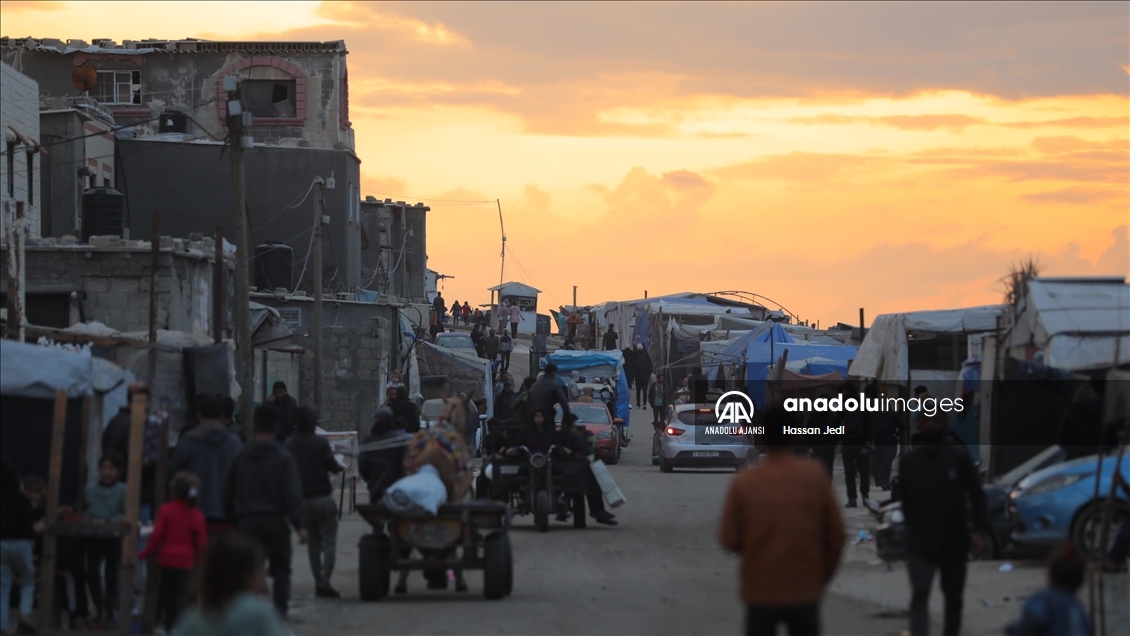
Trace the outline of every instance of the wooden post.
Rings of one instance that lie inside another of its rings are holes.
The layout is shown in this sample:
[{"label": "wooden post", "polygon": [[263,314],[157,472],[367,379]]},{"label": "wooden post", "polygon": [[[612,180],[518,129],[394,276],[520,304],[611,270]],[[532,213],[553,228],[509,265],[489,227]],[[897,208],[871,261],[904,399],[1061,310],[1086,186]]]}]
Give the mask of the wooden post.
[{"label": "wooden post", "polygon": [[82,400],[81,441],[78,462],[78,471],[79,475],[75,509],[79,514],[85,510],[85,488],[87,481],[87,456],[90,442],[89,437],[90,418],[92,406],[92,399],[89,395]]},{"label": "wooden post", "polygon": [[129,440],[125,511],[122,523],[123,529],[121,574],[119,582],[119,632],[125,636],[131,635],[132,629],[135,574],[137,557],[137,526],[140,503],[144,435],[147,418],[147,397],[139,393],[133,396],[131,403],[131,422]]},{"label": "wooden post", "polygon": [[223,335],[223,323],[224,299],[226,292],[224,281],[224,270],[225,264],[223,246],[223,226],[216,226],[215,235],[214,261],[212,307],[213,316],[212,327],[214,343],[221,343]]},{"label": "wooden post", "polygon": [[[321,408],[322,402],[322,298],[323,293],[322,284],[323,267],[322,256],[322,243],[324,206],[323,189],[323,183],[320,178],[314,183],[318,193],[315,200],[316,210],[316,216],[313,243],[313,288],[314,300],[313,313],[314,351],[313,368],[314,372],[313,385],[313,403]],[[266,385],[266,376],[263,381]],[[253,437],[249,435],[248,440]]]},{"label": "wooden post", "polygon": [[[250,324],[250,273],[246,200],[245,190],[246,186],[244,158],[245,148],[253,145],[252,139],[245,129],[243,114],[233,114],[234,106],[241,104],[242,96],[237,83],[235,92],[229,93],[227,122],[231,141],[231,157],[235,198],[234,217],[236,256],[234,315],[236,323],[235,336],[237,348],[237,361],[236,365],[237,379],[241,392],[238,405],[247,439],[253,439],[253,360]],[[250,124],[250,111],[244,107],[239,109],[248,116],[247,123]]]},{"label": "wooden post", "polygon": [[[149,318],[149,343],[152,348],[156,343],[157,321],[158,312],[157,297],[159,258],[160,251],[159,230],[160,213],[155,209],[152,214],[151,256],[150,271]],[[150,377],[154,374],[153,364],[150,368]],[[150,350],[155,352],[155,348]]]},{"label": "wooden post", "polygon": [[[45,634],[52,626],[54,602],[54,576],[57,557],[55,527],[59,502],[67,404],[67,393],[61,390],[56,392],[48,472],[45,518],[46,531],[44,537],[39,575],[38,598],[39,611],[38,618],[38,631]],[[5,597],[2,602],[9,602]]]},{"label": "wooden post", "polygon": [[866,333],[865,326],[865,319],[864,308],[861,307],[859,310],[860,330],[860,340],[862,341],[865,337]]},{"label": "wooden post", "polygon": [[16,202],[14,217],[11,213],[10,204],[5,206],[3,223],[5,224],[5,237],[7,250],[8,272],[7,305],[7,337],[23,343],[25,336],[25,284],[24,231],[24,202]]}]

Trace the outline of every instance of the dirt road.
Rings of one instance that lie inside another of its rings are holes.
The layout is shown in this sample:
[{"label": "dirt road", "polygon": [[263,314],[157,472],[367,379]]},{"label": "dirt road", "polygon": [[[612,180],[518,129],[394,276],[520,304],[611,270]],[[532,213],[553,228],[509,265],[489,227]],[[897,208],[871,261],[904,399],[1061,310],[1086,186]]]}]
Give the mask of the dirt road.
[{"label": "dirt road", "polygon": [[[610,468],[629,503],[615,511],[621,525],[612,529],[591,523],[587,530],[574,530],[570,524],[553,523],[549,534],[535,533],[530,516],[517,518],[512,534],[515,564],[514,594],[501,602],[482,598],[481,575],[469,573],[470,593],[426,591],[420,574],[411,577],[409,594],[369,604],[357,600],[356,544],[367,528],[357,515],[345,515],[339,534],[338,566],[333,582],[345,597],[339,600],[315,599],[304,547],[295,545],[292,626],[301,634],[710,634],[741,633],[743,609],[737,593],[737,559],[719,549],[715,537],[721,503],[732,473],[715,471],[662,474],[650,464],[650,411],[633,410],[632,442],[619,465]],[[900,634],[906,627],[907,588],[905,571],[875,563],[873,543],[847,546],[845,562],[823,605],[825,634]],[[971,572],[965,634],[999,633],[1001,625],[1015,616],[1019,598],[1039,586],[1043,574],[1034,567],[1018,567],[1007,575],[996,572],[997,562]],[[859,527],[871,527],[863,510],[847,510],[845,516],[851,540]],[[837,491],[842,498],[842,479],[837,479]],[[988,584],[993,595],[979,593]]]}]

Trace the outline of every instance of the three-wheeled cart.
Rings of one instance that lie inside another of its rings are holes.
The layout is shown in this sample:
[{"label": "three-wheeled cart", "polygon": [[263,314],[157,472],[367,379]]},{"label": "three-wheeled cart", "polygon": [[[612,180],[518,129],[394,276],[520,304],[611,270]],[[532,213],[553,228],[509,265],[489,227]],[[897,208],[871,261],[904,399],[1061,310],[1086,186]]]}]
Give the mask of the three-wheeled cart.
[{"label": "three-wheeled cart", "polygon": [[391,573],[421,570],[428,574],[448,571],[483,570],[484,594],[487,599],[501,599],[511,593],[513,578],[512,552],[508,532],[512,518],[508,506],[502,502],[485,500],[472,500],[441,505],[436,516],[407,517],[394,514],[381,504],[358,506],[358,511],[373,528],[373,532],[362,537],[359,546],[359,587],[362,600],[371,601],[380,600],[389,594]]}]

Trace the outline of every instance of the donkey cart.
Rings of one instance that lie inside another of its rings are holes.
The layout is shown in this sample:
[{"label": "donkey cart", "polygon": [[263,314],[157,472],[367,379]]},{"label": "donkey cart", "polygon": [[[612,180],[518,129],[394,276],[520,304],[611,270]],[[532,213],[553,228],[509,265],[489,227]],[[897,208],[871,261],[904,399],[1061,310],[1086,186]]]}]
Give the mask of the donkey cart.
[{"label": "donkey cart", "polygon": [[484,594],[487,599],[501,599],[511,593],[513,576],[512,554],[508,531],[511,519],[509,508],[501,502],[480,500],[443,504],[435,517],[409,517],[396,515],[380,504],[358,506],[358,511],[373,528],[373,532],[362,537],[359,544],[359,587],[362,600],[377,601],[389,595],[391,572],[398,572],[400,577],[396,592],[405,594],[407,574],[413,570],[422,570],[431,588],[440,587],[431,583],[441,581],[446,588],[448,570],[454,571],[460,585],[463,580],[462,573],[466,570],[483,570]]}]

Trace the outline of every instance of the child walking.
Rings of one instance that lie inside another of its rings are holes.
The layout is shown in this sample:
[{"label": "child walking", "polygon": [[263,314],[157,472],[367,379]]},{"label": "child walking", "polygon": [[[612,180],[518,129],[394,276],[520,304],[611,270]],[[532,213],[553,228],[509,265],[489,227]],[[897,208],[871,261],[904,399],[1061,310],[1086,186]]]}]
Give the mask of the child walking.
[{"label": "child walking", "polygon": [[[87,540],[87,582],[95,611],[94,626],[113,626],[118,597],[118,575],[121,559],[121,544],[119,538],[93,538]],[[105,454],[99,461],[99,480],[87,485],[85,490],[86,518],[90,522],[119,523],[123,518],[126,487],[120,480],[124,465],[121,455],[112,451]]]},{"label": "child walking", "polygon": [[160,507],[152,534],[147,545],[138,558],[144,560],[156,551],[160,575],[158,610],[162,616],[166,630],[171,630],[185,604],[192,572],[207,543],[207,533],[205,517],[197,507],[197,499],[199,495],[199,480],[191,473],[180,471],[174,477],[171,484],[172,500]]},{"label": "child walking", "polygon": [[1070,636],[1092,636],[1094,632],[1093,624],[1076,595],[1084,580],[1087,565],[1073,547],[1069,545],[1060,548],[1053,553],[1048,564],[1048,587],[1030,596],[1023,606],[1020,619],[1008,626],[1006,633],[1010,636],[1034,636],[1041,635]]},{"label": "child walking", "polygon": [[248,634],[267,636],[285,636],[290,634],[271,602],[265,596],[267,587],[264,575],[264,557],[259,545],[245,535],[236,532],[219,536],[212,541],[204,555],[197,583],[197,607],[187,611],[172,633],[176,636],[240,636]]}]

